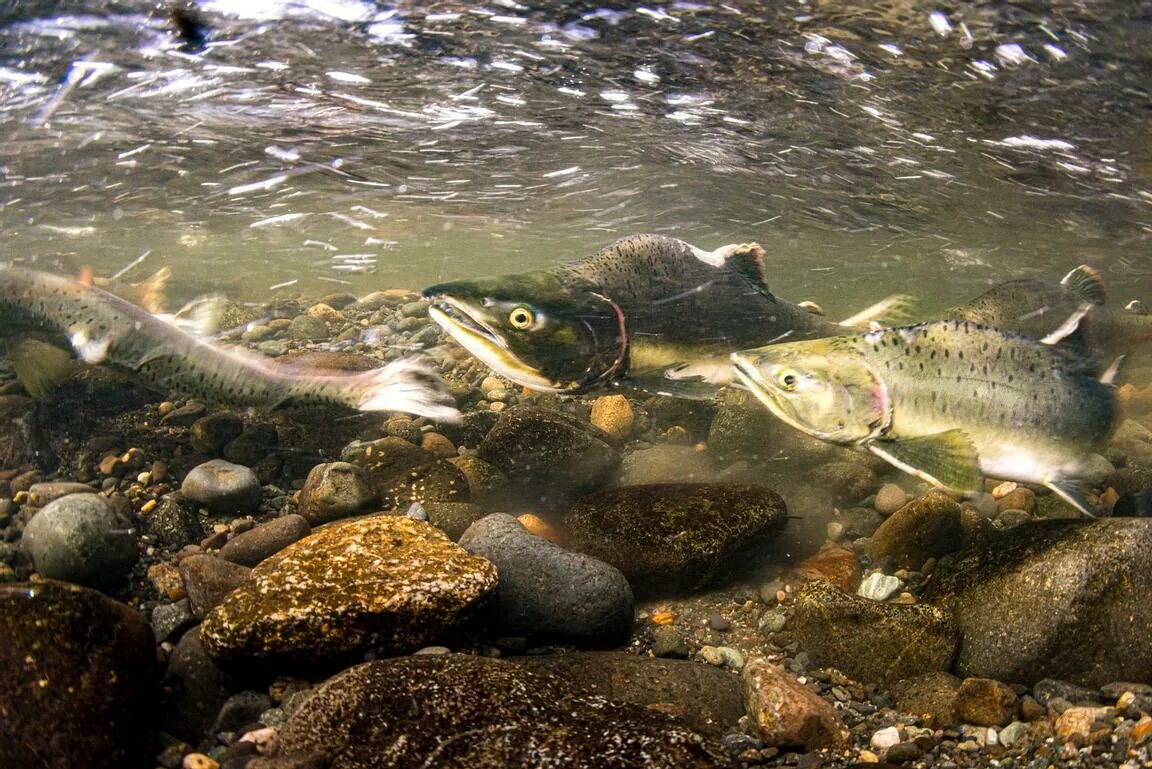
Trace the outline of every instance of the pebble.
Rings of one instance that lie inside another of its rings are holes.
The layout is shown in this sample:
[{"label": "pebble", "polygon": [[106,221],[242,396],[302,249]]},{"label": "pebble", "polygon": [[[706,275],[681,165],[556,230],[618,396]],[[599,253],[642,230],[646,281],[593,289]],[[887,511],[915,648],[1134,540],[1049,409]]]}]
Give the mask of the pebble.
[{"label": "pebble", "polygon": [[732,625],[731,621],[722,615],[716,613],[709,615],[706,621],[707,626],[712,629],[718,631],[727,631],[731,629]]},{"label": "pebble", "polygon": [[743,655],[737,650],[731,647],[706,645],[701,647],[699,651],[700,657],[713,666],[739,671],[744,667],[745,661]]},{"label": "pebble", "polygon": [[631,434],[635,421],[635,415],[631,404],[625,396],[618,394],[599,396],[592,404],[590,419],[591,424],[602,430],[614,441],[621,441],[625,439]]},{"label": "pebble", "polygon": [[858,595],[872,600],[883,601],[889,598],[903,588],[904,582],[895,576],[887,575],[880,572],[872,572],[860,585],[857,591]]},{"label": "pebble", "polygon": [[184,757],[182,764],[182,769],[219,769],[219,764],[215,760],[204,754],[200,753],[190,753]]},{"label": "pebble", "polygon": [[758,623],[758,631],[764,634],[771,634],[779,632],[784,629],[788,621],[788,613],[782,609],[771,609],[762,614]]},{"label": "pebble", "polygon": [[890,515],[908,502],[909,496],[900,485],[892,483],[884,483],[877,492],[873,505],[877,512],[885,516]]},{"label": "pebble", "polygon": [[1013,721],[1000,730],[998,737],[999,743],[1009,748],[1020,742],[1025,736],[1029,729],[1029,724],[1019,721]]},{"label": "pebble", "polygon": [[887,750],[901,741],[902,737],[899,730],[896,726],[890,726],[879,730],[872,734],[869,744],[874,749],[878,751],[883,752]]},{"label": "pebble", "polygon": [[138,560],[134,535],[118,521],[112,506],[104,497],[90,493],[66,495],[51,502],[36,513],[25,527],[22,543],[41,577],[60,580],[93,587],[105,587],[118,584]]},{"label": "pebble", "polygon": [[219,459],[214,459],[196,466],[188,473],[181,485],[181,492],[187,499],[217,513],[240,515],[254,512],[259,505],[262,498],[261,486],[255,474],[250,468]]},{"label": "pebble", "polygon": [[680,629],[670,625],[657,625],[652,632],[652,654],[657,657],[675,658],[682,659],[687,658],[691,652],[691,648],[685,635]]},{"label": "pebble", "polygon": [[252,567],[291,544],[309,535],[311,528],[303,516],[296,514],[289,514],[242,532],[227,541],[220,549],[218,555],[221,559],[245,566]]}]

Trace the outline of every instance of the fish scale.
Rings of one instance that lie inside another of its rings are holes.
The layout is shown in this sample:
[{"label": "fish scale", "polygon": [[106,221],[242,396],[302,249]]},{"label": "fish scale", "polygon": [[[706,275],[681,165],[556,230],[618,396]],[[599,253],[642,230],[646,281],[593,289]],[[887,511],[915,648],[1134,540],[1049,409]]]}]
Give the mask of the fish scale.
[{"label": "fish scale", "polygon": [[429,371],[411,361],[400,360],[368,372],[317,374],[275,363],[262,356],[241,349],[225,347],[189,333],[100,288],[58,276],[14,266],[0,267],[0,326],[5,333],[44,332],[56,346],[72,349],[84,362],[109,365],[163,391],[173,390],[210,401],[268,409],[287,403],[300,405],[337,404],[356,409],[407,411],[446,420],[458,415],[442,382]]}]

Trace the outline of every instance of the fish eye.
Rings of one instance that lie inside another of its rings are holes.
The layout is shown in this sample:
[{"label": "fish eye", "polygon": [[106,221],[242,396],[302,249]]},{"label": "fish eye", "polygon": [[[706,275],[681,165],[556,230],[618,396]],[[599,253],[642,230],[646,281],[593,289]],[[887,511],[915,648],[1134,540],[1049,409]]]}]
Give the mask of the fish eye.
[{"label": "fish eye", "polygon": [[776,379],[777,383],[783,390],[788,391],[794,390],[799,381],[799,375],[795,370],[789,369],[785,369],[777,374]]},{"label": "fish eye", "polygon": [[525,330],[533,326],[536,318],[535,314],[529,307],[523,306],[517,306],[509,313],[508,320],[511,326],[520,330]]}]

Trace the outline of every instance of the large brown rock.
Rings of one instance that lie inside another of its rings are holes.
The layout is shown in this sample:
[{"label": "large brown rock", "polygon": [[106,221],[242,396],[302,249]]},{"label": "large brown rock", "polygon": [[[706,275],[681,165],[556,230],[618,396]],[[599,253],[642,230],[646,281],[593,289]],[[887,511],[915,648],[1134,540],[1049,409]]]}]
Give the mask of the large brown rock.
[{"label": "large brown rock", "polygon": [[943,491],[934,490],[923,496],[912,500],[900,507],[877,528],[866,545],[865,552],[876,561],[890,556],[900,567],[917,570],[930,558],[936,558],[961,548],[965,544],[960,505]]},{"label": "large brown rock", "polygon": [[871,683],[886,683],[921,674],[948,670],[958,643],[956,625],[949,613],[935,606],[886,604],[842,591],[826,582],[814,581],[803,586],[796,594],[793,617],[789,627],[800,645],[817,664],[836,668],[859,681]]},{"label": "large brown rock", "polygon": [[567,769],[702,769],[732,766],[721,746],[673,717],[647,708],[574,691],[568,681],[504,661],[464,655],[408,656],[355,666],[324,682],[291,716],[281,732],[281,757],[312,756],[328,761],[328,769],[364,769],[386,765],[394,769],[490,769],[563,767]]},{"label": "large brown rock", "polygon": [[765,660],[752,660],[743,668],[742,675],[745,686],[745,708],[767,746],[801,748],[809,751],[825,748],[838,748],[847,745],[849,733],[832,705],[810,690],[780,666]]},{"label": "large brown rock", "polygon": [[963,677],[979,677],[1029,685],[1047,677],[1094,687],[1113,681],[1152,681],[1152,605],[1152,518],[1116,518],[1092,520],[1049,520],[1028,522],[979,542],[960,556],[939,564],[924,597],[952,609],[962,638],[953,671]]},{"label": "large brown rock", "polygon": [[637,596],[692,591],[722,580],[747,564],[749,554],[760,551],[780,532],[787,520],[786,506],[778,494],[764,487],[742,484],[653,484],[612,489],[584,497],[570,508],[564,518],[570,548],[604,560],[624,572]]},{"label": "large brown rock", "polygon": [[334,662],[374,647],[387,653],[407,652],[438,638],[460,624],[497,586],[496,568],[487,560],[467,553],[430,524],[402,516],[380,515],[333,523],[271,556],[252,569],[251,580],[230,593],[206,618],[201,628],[205,649],[222,664],[244,662],[297,664]]},{"label": "large brown rock", "polygon": [[89,769],[149,767],[154,754],[155,716],[157,701],[155,641],[149,622],[139,612],[96,591],[65,583],[43,582],[0,585],[0,686],[0,766],[34,769]]}]

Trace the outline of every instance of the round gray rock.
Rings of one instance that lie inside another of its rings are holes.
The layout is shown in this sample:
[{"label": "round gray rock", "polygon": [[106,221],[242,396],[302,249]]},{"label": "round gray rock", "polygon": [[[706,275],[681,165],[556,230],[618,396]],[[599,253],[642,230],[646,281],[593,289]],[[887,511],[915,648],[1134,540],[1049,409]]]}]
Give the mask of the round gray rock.
[{"label": "round gray rock", "polygon": [[91,493],[66,495],[51,502],[35,514],[24,530],[23,545],[41,576],[93,587],[105,587],[117,584],[138,560],[134,536],[118,521],[111,505],[104,497]]},{"label": "round gray rock", "polygon": [[595,647],[615,646],[627,642],[633,621],[634,599],[630,586],[619,570],[591,556],[570,552],[528,531],[511,515],[497,512],[471,525],[460,539],[460,547],[495,563],[499,577],[495,600],[488,609],[490,619],[501,635],[516,636]]},{"label": "round gray rock", "polygon": [[215,458],[191,469],[181,484],[181,493],[189,500],[217,513],[239,515],[254,512],[260,504],[262,493],[258,478],[250,468]]}]

